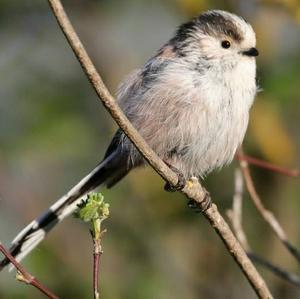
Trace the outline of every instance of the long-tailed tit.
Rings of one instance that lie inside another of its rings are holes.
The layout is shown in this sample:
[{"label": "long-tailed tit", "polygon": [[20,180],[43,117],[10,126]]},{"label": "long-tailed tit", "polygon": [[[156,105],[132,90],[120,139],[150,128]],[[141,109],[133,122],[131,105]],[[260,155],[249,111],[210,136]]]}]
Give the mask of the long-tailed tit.
[{"label": "long-tailed tit", "polygon": [[[248,124],[249,112],[257,90],[256,83],[256,63],[255,58],[258,54],[255,35],[251,25],[239,16],[221,10],[211,10],[180,26],[173,37],[141,68],[136,70],[123,81],[118,92],[118,102],[131,122],[156,153],[165,161],[180,172],[186,180],[192,176],[203,177],[211,171],[231,162],[238,146],[242,143]],[[12,253],[20,259],[33,249],[55,225],[75,210],[80,198],[100,185],[112,186],[125,176],[134,168],[143,164],[143,159],[134,146],[121,130],[118,130],[109,146],[103,159],[96,168],[60,199],[43,215],[28,225],[12,242]]]}]

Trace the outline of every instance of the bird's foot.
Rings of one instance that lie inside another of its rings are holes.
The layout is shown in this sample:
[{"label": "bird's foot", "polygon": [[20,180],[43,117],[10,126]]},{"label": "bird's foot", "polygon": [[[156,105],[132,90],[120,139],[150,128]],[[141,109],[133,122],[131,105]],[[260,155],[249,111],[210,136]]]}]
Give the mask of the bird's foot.
[{"label": "bird's foot", "polygon": [[180,191],[185,187],[186,183],[186,181],[183,174],[175,167],[168,163],[169,162],[164,161],[171,170],[177,175],[178,179],[177,183],[175,186],[170,184],[169,182],[166,183],[164,187],[165,191],[171,192]]},{"label": "bird's foot", "polygon": [[209,192],[205,190],[205,194],[203,200],[200,202],[196,202],[196,201],[191,199],[188,203],[188,207],[195,211],[197,213],[204,212],[210,208],[212,204],[212,201]]}]

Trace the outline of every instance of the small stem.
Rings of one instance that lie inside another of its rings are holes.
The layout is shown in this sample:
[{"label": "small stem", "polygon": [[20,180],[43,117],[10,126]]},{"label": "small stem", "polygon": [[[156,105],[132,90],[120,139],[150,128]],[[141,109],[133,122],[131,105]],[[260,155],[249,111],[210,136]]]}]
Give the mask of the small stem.
[{"label": "small stem", "polygon": [[79,205],[79,210],[77,216],[82,220],[89,223],[91,226],[90,233],[92,238],[93,244],[93,281],[93,291],[94,299],[100,299],[99,288],[99,279],[100,257],[102,253],[101,238],[105,230],[101,231],[101,225],[104,220],[108,218],[109,214],[109,204],[104,202],[104,197],[99,193],[95,193],[93,192],[87,195],[87,200],[83,202]]},{"label": "small stem", "polygon": [[260,256],[252,252],[248,252],[248,255],[251,260],[256,263],[264,267],[274,274],[290,283],[295,286],[299,288],[300,286],[300,278],[297,274],[290,272],[289,272],[282,268],[274,264]]},{"label": "small stem", "polygon": [[[256,190],[250,171],[249,166],[247,161],[240,161],[240,165],[246,185],[248,192],[253,203],[257,210],[265,221],[271,228],[275,234],[295,259],[300,263],[300,251],[289,241],[286,233],[274,214],[265,207],[261,199]],[[242,149],[240,149],[240,154],[244,155],[243,154]]]},{"label": "small stem", "polygon": [[236,153],[236,158],[240,161],[244,161],[261,168],[267,169],[273,172],[275,172],[286,176],[293,177],[300,177],[300,171],[297,169],[290,169],[273,164],[247,155],[243,154],[241,150]]},{"label": "small stem", "polygon": [[14,257],[10,254],[8,250],[6,250],[4,246],[0,243],[0,250],[3,254],[14,266],[17,270],[18,271],[16,276],[17,280],[33,286],[48,297],[48,298],[53,299],[60,299],[55,295],[48,289],[48,288],[43,285],[34,277],[22,266],[18,263]]},{"label": "small stem", "polygon": [[227,211],[227,214],[231,222],[234,231],[238,239],[243,246],[246,251],[249,258],[254,262],[262,266],[270,271],[274,274],[281,278],[298,287],[300,287],[300,277],[294,273],[288,271],[272,263],[266,259],[258,255],[252,251],[250,247],[245,233],[242,224],[242,205],[243,199],[242,195],[243,191],[243,185],[242,174],[239,168],[235,173],[235,191],[233,199],[232,209]]},{"label": "small stem", "polygon": [[99,289],[99,273],[100,257],[102,253],[101,243],[100,245],[100,243],[101,239],[97,239],[93,238],[93,243],[94,247],[93,254],[93,285],[94,295],[94,299],[98,299],[100,298]]},{"label": "small stem", "polygon": [[92,229],[91,233],[93,240],[93,281],[94,299],[98,299],[100,298],[99,289],[99,273],[100,257],[102,253],[101,240],[101,234],[102,236],[101,227],[101,223],[103,219],[101,221],[100,216],[99,218],[93,219],[92,222]]}]

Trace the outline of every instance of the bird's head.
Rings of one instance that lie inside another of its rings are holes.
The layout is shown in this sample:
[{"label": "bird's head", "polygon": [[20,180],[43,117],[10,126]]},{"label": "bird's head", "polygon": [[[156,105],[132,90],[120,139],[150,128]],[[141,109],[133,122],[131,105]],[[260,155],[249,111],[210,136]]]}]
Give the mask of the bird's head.
[{"label": "bird's head", "polygon": [[175,36],[171,39],[170,43],[174,48],[178,55],[191,61],[197,61],[201,59],[212,64],[215,63],[221,64],[234,65],[241,61],[247,60],[255,63],[254,58],[259,55],[256,46],[256,40],[255,33],[251,25],[242,18],[234,14],[219,10],[210,10],[202,14],[188,22],[180,26],[177,31]]}]

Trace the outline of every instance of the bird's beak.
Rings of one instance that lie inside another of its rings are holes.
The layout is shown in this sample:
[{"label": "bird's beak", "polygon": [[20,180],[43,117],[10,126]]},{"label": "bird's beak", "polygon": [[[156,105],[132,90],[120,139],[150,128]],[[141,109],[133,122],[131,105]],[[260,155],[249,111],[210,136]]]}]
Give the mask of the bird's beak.
[{"label": "bird's beak", "polygon": [[254,47],[253,47],[251,48],[250,48],[241,52],[241,54],[254,57],[258,56],[259,54],[258,50]]}]

